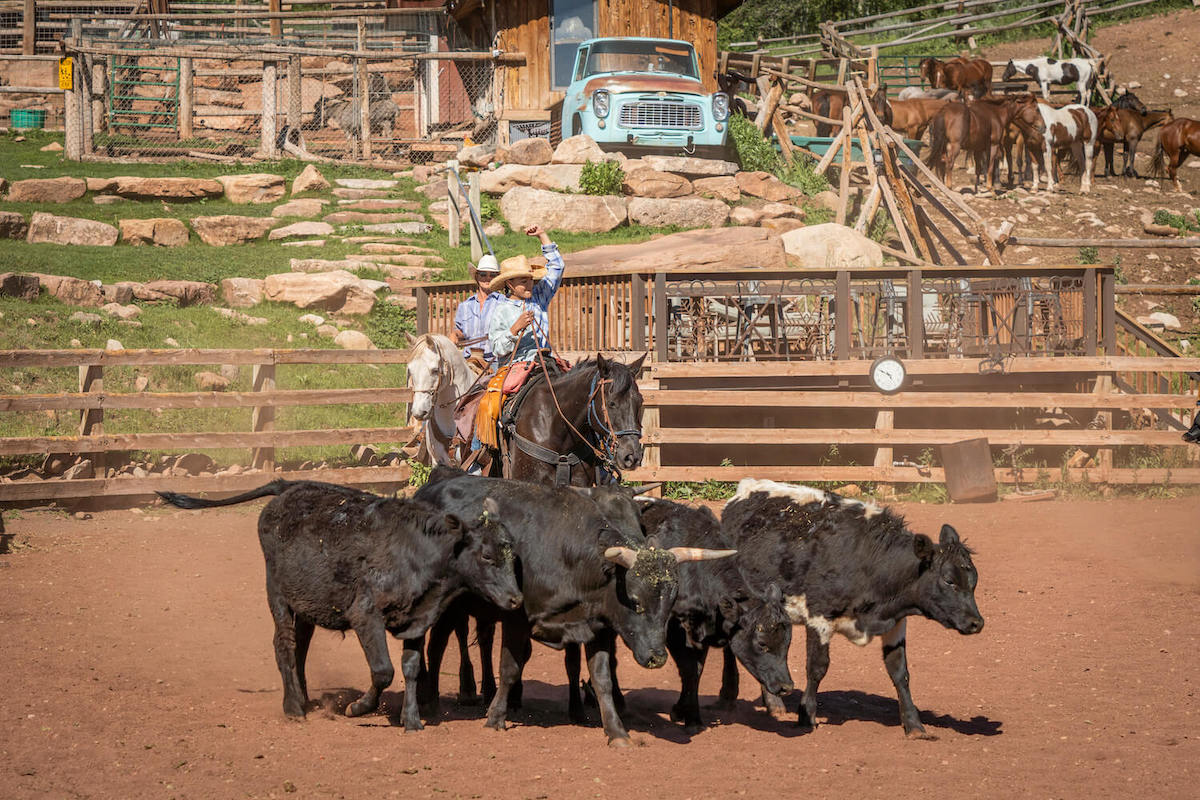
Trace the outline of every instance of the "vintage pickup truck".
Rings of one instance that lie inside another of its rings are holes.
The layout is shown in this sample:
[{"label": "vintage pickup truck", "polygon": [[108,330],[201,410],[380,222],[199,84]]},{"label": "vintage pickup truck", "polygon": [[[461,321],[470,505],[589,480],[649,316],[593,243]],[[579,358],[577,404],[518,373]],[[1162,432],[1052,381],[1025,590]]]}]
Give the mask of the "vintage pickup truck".
[{"label": "vintage pickup truck", "polygon": [[590,39],[579,44],[571,82],[567,90],[562,111],[562,137],[583,133],[592,137],[604,150],[619,150],[629,155],[656,153],[675,155],[682,153],[711,157],[725,157],[730,103],[727,93],[707,93],[701,84],[695,50],[690,43],[676,40],[624,37]]}]

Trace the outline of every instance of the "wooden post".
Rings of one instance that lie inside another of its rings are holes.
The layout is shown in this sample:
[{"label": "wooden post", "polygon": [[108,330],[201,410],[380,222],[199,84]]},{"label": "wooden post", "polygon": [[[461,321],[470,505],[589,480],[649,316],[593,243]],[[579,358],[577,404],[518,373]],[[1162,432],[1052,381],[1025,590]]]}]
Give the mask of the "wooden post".
[{"label": "wooden post", "polygon": [[289,56],[287,81],[288,93],[288,103],[286,112],[287,126],[294,130],[299,130],[302,124],[302,70],[301,57],[297,55]]},{"label": "wooden post", "polygon": [[[81,54],[70,50],[66,52],[73,60],[72,88],[64,92],[65,130],[64,156],[67,160],[80,161],[83,153],[84,126],[83,119],[83,82],[80,78]],[[81,32],[82,20],[74,17],[70,21],[69,36],[77,42]]]},{"label": "wooden post", "polygon": [[[78,366],[79,392],[94,393],[99,394],[103,393],[103,366],[98,364]],[[103,408],[80,410],[79,436],[104,436],[103,413]],[[97,477],[104,477],[104,473],[106,461],[102,452],[96,452],[90,456]]]},{"label": "wooden post", "polygon": [[1103,341],[1104,352],[1106,356],[1117,356],[1115,300],[1115,275],[1111,272],[1107,272],[1100,275],[1099,300],[1100,308],[1101,330]]},{"label": "wooden post", "polygon": [[772,128],[778,140],[782,154],[786,164],[790,166],[793,162],[795,157],[794,150],[789,133],[778,109],[776,109],[772,116],[771,120]]},{"label": "wooden post", "polygon": [[630,318],[630,336],[631,346],[634,351],[646,350],[646,309],[645,305],[646,293],[646,284],[644,276],[640,273],[634,273],[631,277]]},{"label": "wooden post", "polygon": [[[255,364],[252,371],[253,392],[274,391],[276,387],[274,364]],[[252,428],[254,432],[274,430],[275,410],[274,406],[255,406],[252,412]],[[275,450],[272,446],[253,449],[252,460],[252,466],[268,471],[273,471],[275,464]]]},{"label": "wooden post", "polygon": [[[270,34],[272,38],[282,38],[282,18],[272,18],[270,21]],[[282,9],[282,4],[281,0],[269,0],[269,12],[273,14],[281,13]]]},{"label": "wooden post", "polygon": [[847,360],[850,356],[850,326],[852,312],[850,290],[850,273],[843,269],[837,272],[835,288],[836,309],[835,322],[835,359],[840,360]]},{"label": "wooden post", "polygon": [[91,155],[94,151],[94,124],[91,57],[81,53],[76,56],[76,65],[74,71],[74,79],[78,84],[80,110],[79,117],[81,126],[80,147],[81,157]]},{"label": "wooden post", "polygon": [[477,222],[481,201],[481,179],[479,171],[472,171],[468,176],[468,183],[469,199],[471,206],[476,211],[473,215],[468,208],[469,215],[471,259],[473,263],[478,263],[483,254],[482,233],[481,227],[482,221],[481,216]]},{"label": "wooden post", "polygon": [[849,132],[851,131],[851,112],[848,104],[842,108],[843,130],[846,134],[843,138],[843,145],[841,171],[839,178],[839,198],[835,221],[840,225],[845,224],[849,199],[852,143],[853,139]]},{"label": "wooden post", "polygon": [[[889,446],[881,446],[876,449],[873,465],[877,468],[890,470],[893,466],[894,456],[893,448]],[[889,409],[877,411],[875,429],[879,431],[890,431],[894,429],[895,411]]]},{"label": "wooden post", "polygon": [[278,155],[276,144],[276,114],[277,64],[271,60],[263,64],[261,130],[261,143],[260,148],[265,156],[274,157]]},{"label": "wooden post", "polygon": [[179,136],[181,140],[191,140],[194,135],[193,119],[194,99],[194,70],[193,59],[189,57],[179,58]]},{"label": "wooden post", "polygon": [[[1100,480],[1104,483],[1108,483],[1113,464],[1113,447],[1099,447],[1096,455],[1100,470]],[[1114,383],[1112,375],[1106,374],[1097,376],[1093,392],[1099,395],[1105,395],[1112,392]],[[1104,430],[1112,430],[1113,420],[1113,414],[1111,410],[1102,410],[1097,415],[1098,420],[1102,423]]]},{"label": "wooden post", "polygon": [[27,55],[36,55],[36,0],[24,0],[22,24],[22,54]]},{"label": "wooden post", "polygon": [[1087,269],[1084,274],[1083,287],[1083,342],[1086,356],[1097,356],[1097,277],[1095,269]]},{"label": "wooden post", "polygon": [[107,77],[104,56],[91,59],[91,83],[92,101],[91,105],[92,113],[92,127],[93,133],[106,130],[106,83]]},{"label": "wooden post", "polygon": [[924,342],[922,270],[918,269],[911,269],[908,276],[907,295],[908,299],[906,327],[909,343],[909,357],[915,359],[924,359]]},{"label": "wooden post", "polygon": [[[360,113],[361,156],[363,160],[369,160],[371,156],[370,125],[370,85],[367,58],[358,58],[356,62],[356,73],[358,77]],[[361,53],[366,51],[366,24],[364,19],[360,17],[357,21],[357,30],[358,48]]]},{"label": "wooden post", "polygon": [[[661,428],[661,411],[657,403],[644,408],[642,419],[642,435],[643,441],[654,439]],[[655,470],[662,466],[662,459],[661,444],[653,442],[644,446],[642,466],[648,469]],[[658,390],[661,382],[655,380],[639,383],[639,388]],[[650,492],[652,496],[661,497],[661,487]]]},{"label": "wooden post", "polygon": [[415,288],[416,306],[416,317],[417,335],[423,335],[429,332],[429,301],[428,290],[420,285]]},{"label": "wooden post", "polygon": [[450,247],[458,247],[460,243],[461,221],[459,205],[460,195],[457,168],[457,162],[450,162],[447,174],[448,205],[447,214],[448,236],[448,243]]},{"label": "wooden post", "polygon": [[661,363],[666,363],[668,359],[668,336],[667,332],[669,312],[665,290],[665,274],[657,271],[654,278],[654,290],[652,306],[652,318],[654,329],[655,360]]}]

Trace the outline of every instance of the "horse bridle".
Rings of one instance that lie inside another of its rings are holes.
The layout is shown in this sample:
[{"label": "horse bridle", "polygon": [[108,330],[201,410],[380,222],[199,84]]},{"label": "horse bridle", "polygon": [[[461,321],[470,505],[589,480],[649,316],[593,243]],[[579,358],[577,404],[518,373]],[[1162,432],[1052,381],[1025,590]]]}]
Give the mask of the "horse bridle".
[{"label": "horse bridle", "polygon": [[[608,406],[605,387],[612,384],[612,378],[600,378],[599,371],[593,378],[589,393],[587,412],[588,423],[597,434],[598,443],[606,464],[614,469],[619,476],[620,471],[615,462],[615,453],[619,438],[625,436],[637,436],[640,441],[642,433],[641,428],[614,431]],[[603,421],[596,411],[595,401],[598,394],[600,401],[600,407],[603,412]]]}]

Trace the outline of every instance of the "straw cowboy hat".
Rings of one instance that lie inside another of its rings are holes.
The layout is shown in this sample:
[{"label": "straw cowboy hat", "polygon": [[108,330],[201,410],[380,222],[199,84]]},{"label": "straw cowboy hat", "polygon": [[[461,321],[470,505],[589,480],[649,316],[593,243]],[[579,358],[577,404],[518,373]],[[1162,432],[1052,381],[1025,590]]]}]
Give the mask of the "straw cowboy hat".
[{"label": "straw cowboy hat", "polygon": [[543,279],[546,274],[546,267],[532,264],[529,258],[524,255],[519,255],[506,259],[500,263],[500,272],[488,285],[488,291],[497,291],[503,288],[509,280],[520,278],[531,278],[535,283]]},{"label": "straw cowboy hat", "polygon": [[494,274],[499,273],[500,267],[494,255],[488,254],[482,256],[477,264],[471,268],[479,273],[485,273]]}]

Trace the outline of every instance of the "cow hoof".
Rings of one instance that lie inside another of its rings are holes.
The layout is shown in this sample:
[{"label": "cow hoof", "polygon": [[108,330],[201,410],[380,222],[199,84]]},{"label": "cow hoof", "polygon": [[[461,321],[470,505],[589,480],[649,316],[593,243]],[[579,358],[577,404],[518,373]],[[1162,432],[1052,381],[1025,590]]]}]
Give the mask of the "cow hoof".
[{"label": "cow hoof", "polygon": [[924,728],[919,728],[906,731],[905,734],[906,738],[910,740],[935,741],[939,738],[936,735],[926,732]]},{"label": "cow hoof", "polygon": [[706,726],[701,722],[688,722],[683,725],[683,732],[690,736],[697,735],[705,730]]},{"label": "cow hoof", "polygon": [[718,697],[717,700],[707,706],[710,710],[726,712],[735,710],[736,706],[736,698],[728,698]]},{"label": "cow hoof", "polygon": [[609,739],[608,746],[615,748],[629,748],[632,744],[632,740],[627,736],[622,737],[617,737]]},{"label": "cow hoof", "polygon": [[359,700],[348,705],[345,711],[345,715],[349,717],[359,717],[375,710],[376,705]]}]

